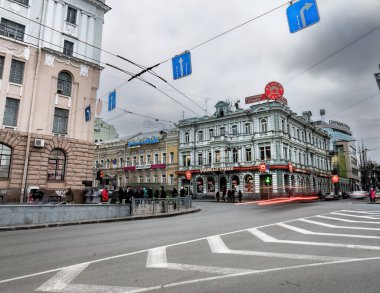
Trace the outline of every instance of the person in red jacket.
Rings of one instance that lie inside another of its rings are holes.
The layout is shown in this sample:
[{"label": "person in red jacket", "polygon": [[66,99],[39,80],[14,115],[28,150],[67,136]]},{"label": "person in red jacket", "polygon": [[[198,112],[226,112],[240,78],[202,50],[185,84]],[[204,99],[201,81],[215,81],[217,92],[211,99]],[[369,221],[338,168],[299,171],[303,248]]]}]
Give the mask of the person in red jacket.
[{"label": "person in red jacket", "polygon": [[102,191],[102,202],[108,202],[108,191],[105,187]]}]

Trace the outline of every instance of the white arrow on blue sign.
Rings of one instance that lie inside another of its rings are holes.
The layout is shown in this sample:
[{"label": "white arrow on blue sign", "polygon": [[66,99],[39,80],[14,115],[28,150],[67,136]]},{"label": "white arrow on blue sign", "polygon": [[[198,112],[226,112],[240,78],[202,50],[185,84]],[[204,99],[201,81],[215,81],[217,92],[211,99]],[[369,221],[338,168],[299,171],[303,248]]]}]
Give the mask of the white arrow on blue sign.
[{"label": "white arrow on blue sign", "polygon": [[192,73],[191,60],[191,55],[189,51],[187,51],[182,54],[176,56],[172,58],[173,76],[174,81],[175,80],[189,75]]},{"label": "white arrow on blue sign", "polygon": [[287,15],[290,32],[294,33],[309,26],[319,22],[320,18],[317,5],[316,0],[299,0],[287,8]]}]

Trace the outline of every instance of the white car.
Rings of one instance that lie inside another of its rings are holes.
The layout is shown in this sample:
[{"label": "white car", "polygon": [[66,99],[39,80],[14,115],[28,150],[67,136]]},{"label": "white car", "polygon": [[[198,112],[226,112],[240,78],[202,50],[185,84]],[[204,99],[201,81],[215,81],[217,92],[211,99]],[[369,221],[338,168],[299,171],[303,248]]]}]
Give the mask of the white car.
[{"label": "white car", "polygon": [[355,199],[362,199],[368,197],[368,191],[361,190],[359,191],[354,191],[349,193],[349,197]]}]

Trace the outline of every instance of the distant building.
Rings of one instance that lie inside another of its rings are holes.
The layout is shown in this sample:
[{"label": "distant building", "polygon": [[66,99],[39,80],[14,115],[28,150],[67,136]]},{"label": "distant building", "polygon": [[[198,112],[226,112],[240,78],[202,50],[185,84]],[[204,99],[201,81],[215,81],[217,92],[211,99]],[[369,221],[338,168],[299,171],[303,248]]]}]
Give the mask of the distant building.
[{"label": "distant building", "polygon": [[349,126],[339,121],[330,120],[329,122],[319,121],[314,122],[314,125],[318,128],[322,129],[330,135],[331,139],[329,148],[332,159],[332,173],[337,175],[341,178],[339,183],[341,192],[346,192],[360,189],[359,188],[359,183],[360,179],[358,161],[356,142],[355,138],[353,137]]},{"label": "distant building", "polygon": [[258,98],[246,99],[255,102],[246,110],[240,109],[232,110],[230,104],[223,102],[218,102],[215,107],[215,115],[188,119],[179,121],[179,184],[186,188],[190,187],[192,194],[197,197],[212,196],[216,190],[240,189],[245,197],[265,199],[269,197],[293,194],[315,194],[320,190],[328,193],[331,189],[331,164],[328,149],[330,138],[328,134],[312,125],[311,112],[305,112],[300,116],[290,110],[285,99],[276,101]]},{"label": "distant building", "polygon": [[53,0],[38,1],[34,0],[4,0],[0,2],[1,9],[0,32],[0,155],[1,159],[0,174],[0,189],[7,189],[9,193],[4,200],[13,202],[25,200],[28,187],[37,186],[47,194],[70,187],[74,192],[76,201],[80,200],[83,187],[82,181],[92,179],[94,114],[96,93],[102,68],[100,64],[100,49],[102,42],[102,30],[105,13],[111,9],[103,0],[79,0],[75,1]]},{"label": "distant building", "polygon": [[106,141],[118,138],[119,136],[114,126],[109,124],[101,119],[102,118],[95,118],[94,129],[94,142],[96,143],[104,141]]},{"label": "distant building", "polygon": [[[159,188],[163,185],[167,191],[178,186],[176,171],[178,167],[178,129],[172,129],[170,130],[149,132],[137,134],[97,143],[94,159],[94,170],[93,174],[96,186],[107,186],[111,189],[129,185],[133,186]],[[96,181],[96,176],[98,170],[102,170],[105,174],[103,182]]]}]

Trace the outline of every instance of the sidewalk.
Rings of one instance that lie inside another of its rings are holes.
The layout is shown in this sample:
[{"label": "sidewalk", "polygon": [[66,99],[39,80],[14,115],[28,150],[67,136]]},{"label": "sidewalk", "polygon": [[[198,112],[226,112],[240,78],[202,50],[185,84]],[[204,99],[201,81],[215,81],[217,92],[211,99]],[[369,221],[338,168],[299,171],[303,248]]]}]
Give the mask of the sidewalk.
[{"label": "sidewalk", "polygon": [[126,221],[141,220],[155,218],[171,217],[179,215],[193,213],[201,211],[201,209],[195,206],[194,206],[186,210],[175,211],[164,213],[152,214],[140,215],[142,214],[130,216],[117,218],[101,219],[92,220],[88,220],[69,222],[48,223],[44,224],[25,225],[11,226],[6,226],[0,227],[0,232],[7,231],[24,230],[33,229],[37,229],[55,227],[87,224],[106,223],[120,221]]}]

